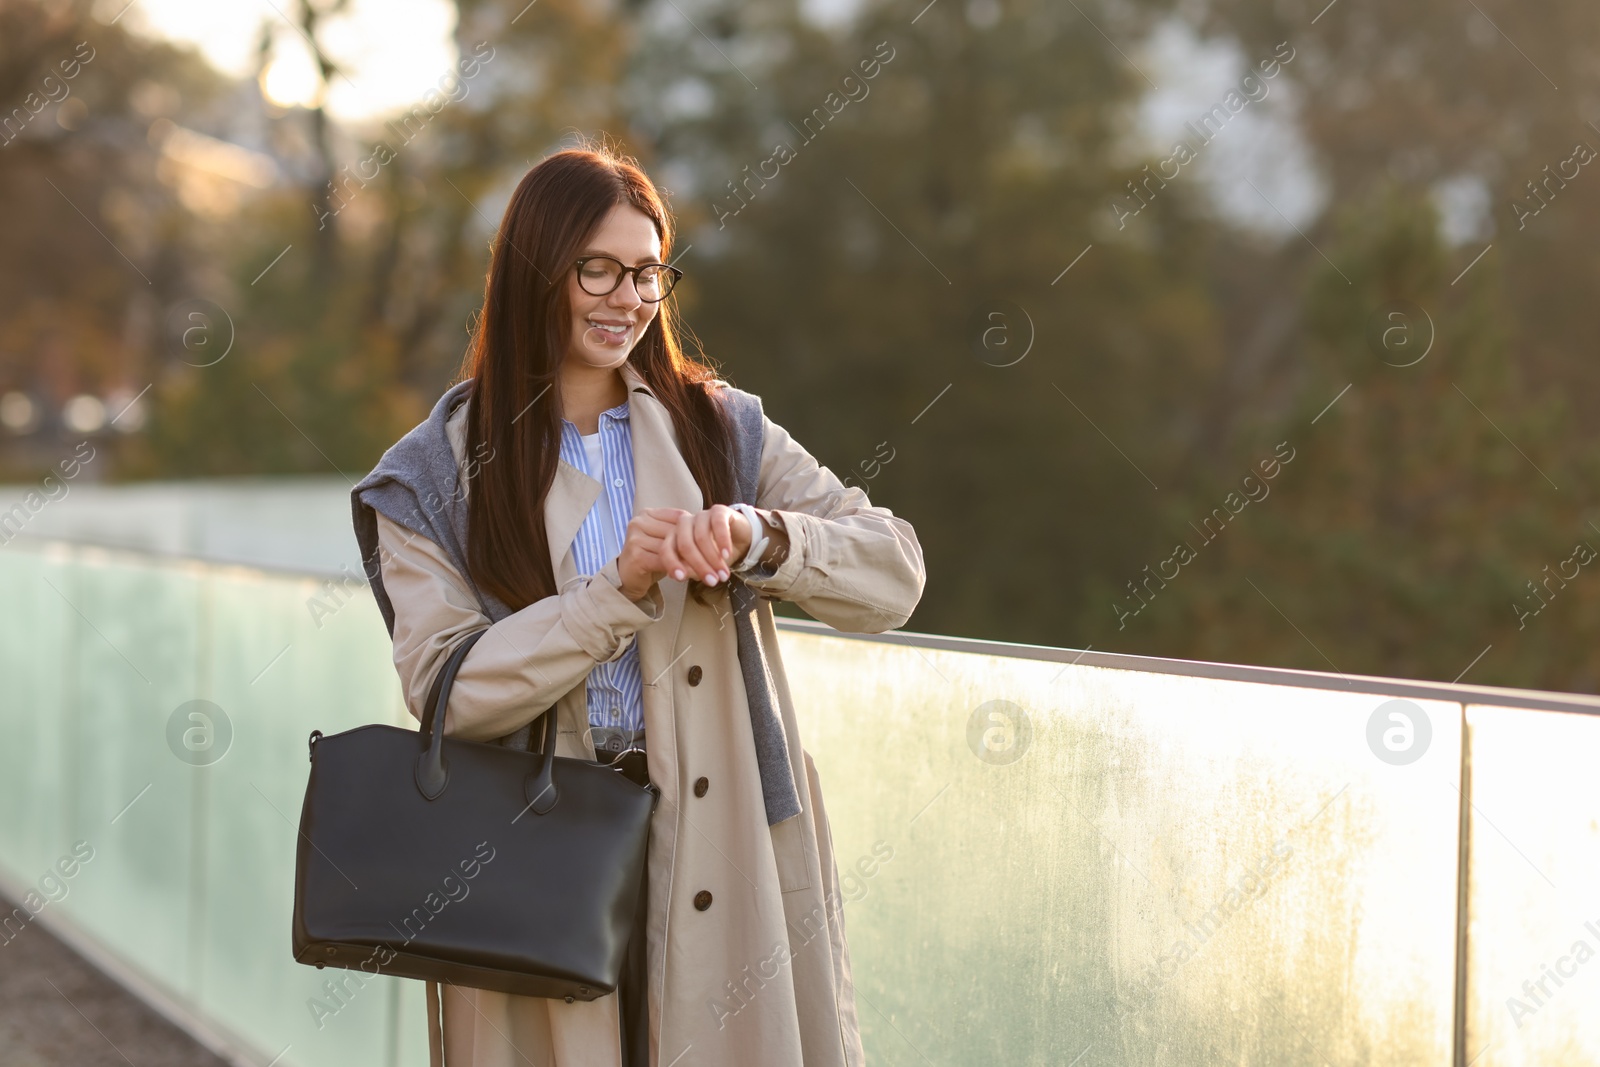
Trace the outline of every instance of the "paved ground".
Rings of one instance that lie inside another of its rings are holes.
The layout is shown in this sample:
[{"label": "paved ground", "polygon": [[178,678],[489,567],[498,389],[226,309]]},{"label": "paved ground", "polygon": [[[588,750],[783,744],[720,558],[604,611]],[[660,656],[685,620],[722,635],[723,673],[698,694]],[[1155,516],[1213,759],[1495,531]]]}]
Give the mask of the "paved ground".
[{"label": "paved ground", "polygon": [[[226,1067],[224,1063],[98,971],[37,923],[30,923],[14,940],[0,944],[0,1065],[14,1067]],[[0,897],[0,907],[7,915],[15,905]]]}]

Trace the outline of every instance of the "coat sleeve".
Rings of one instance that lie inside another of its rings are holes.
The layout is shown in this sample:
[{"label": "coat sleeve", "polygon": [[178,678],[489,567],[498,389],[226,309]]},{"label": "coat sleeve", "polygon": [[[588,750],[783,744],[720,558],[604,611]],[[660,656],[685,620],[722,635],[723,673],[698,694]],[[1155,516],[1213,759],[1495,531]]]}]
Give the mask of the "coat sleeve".
[{"label": "coat sleeve", "polygon": [[862,488],[844,486],[828,468],[821,465],[779,425],[764,417],[763,451],[756,506],[773,511],[788,535],[790,546],[786,559],[775,569],[762,567],[745,575],[745,583],[762,594],[795,603],[812,616],[842,632],[875,633],[897,628],[905,624],[921,597],[925,581],[922,551],[912,526],[885,507],[872,505]]},{"label": "coat sleeve", "polygon": [[393,656],[409,712],[420,721],[434,677],[457,645],[474,631],[488,629],[461,664],[446,710],[445,735],[485,742],[513,732],[548,708],[585,678],[597,663],[615,660],[625,652],[638,629],[661,618],[665,604],[658,585],[639,601],[630,601],[621,590],[615,557],[598,574],[571,579],[557,595],[548,596],[494,623],[482,613],[468,585],[437,544],[378,513],[379,557],[383,582],[394,609]]}]

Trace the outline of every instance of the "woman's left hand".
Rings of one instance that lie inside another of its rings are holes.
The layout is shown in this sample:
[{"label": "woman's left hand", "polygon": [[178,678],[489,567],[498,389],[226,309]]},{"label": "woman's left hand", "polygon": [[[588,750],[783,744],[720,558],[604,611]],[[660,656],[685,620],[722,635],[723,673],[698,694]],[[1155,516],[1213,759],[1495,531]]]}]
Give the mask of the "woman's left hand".
[{"label": "woman's left hand", "polygon": [[659,557],[666,572],[681,581],[692,574],[711,587],[729,578],[729,562],[740,559],[749,546],[751,535],[748,523],[740,513],[725,505],[717,504],[698,512],[674,508],[646,508],[644,513],[673,524],[660,550]]}]

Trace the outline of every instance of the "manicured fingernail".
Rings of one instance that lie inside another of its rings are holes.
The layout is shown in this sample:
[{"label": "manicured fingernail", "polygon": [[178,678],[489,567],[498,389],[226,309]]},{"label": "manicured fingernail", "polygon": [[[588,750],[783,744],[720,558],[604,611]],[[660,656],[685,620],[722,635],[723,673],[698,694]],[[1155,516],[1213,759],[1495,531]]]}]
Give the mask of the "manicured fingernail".
[{"label": "manicured fingernail", "polygon": [[730,573],[727,568],[723,568],[720,572],[720,578],[724,581],[728,580]]},{"label": "manicured fingernail", "polygon": [[722,560],[726,560],[730,558],[730,550],[724,547],[721,551]]},{"label": "manicured fingernail", "polygon": [[710,573],[708,573],[705,578],[705,583],[709,586],[714,586],[717,581],[717,575]]},{"label": "manicured fingernail", "polygon": [[684,572],[681,568],[674,570],[674,575],[676,580],[683,580],[685,576]]}]

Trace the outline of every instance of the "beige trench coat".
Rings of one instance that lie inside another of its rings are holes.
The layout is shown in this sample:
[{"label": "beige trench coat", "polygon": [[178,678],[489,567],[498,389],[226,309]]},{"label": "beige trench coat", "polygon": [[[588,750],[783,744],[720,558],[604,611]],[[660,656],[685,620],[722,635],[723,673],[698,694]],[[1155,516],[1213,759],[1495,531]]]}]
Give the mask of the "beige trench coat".
[{"label": "beige trench coat", "polygon": [[[558,755],[595,760],[586,707],[585,678],[596,663],[616,658],[635,640],[640,650],[649,777],[662,792],[650,829],[647,965],[652,1067],[859,1067],[863,1060],[831,835],[817,772],[803,745],[767,602],[756,609],[781,708],[802,814],[768,827],[726,592],[713,586],[704,607],[687,597],[686,583],[663,580],[637,602],[622,594],[615,557],[593,578],[578,575],[570,545],[600,491],[600,482],[562,461],[544,507],[546,530],[560,592],[494,623],[462,664],[446,716],[446,735],[483,742],[510,733],[554,700],[558,705]],[[921,549],[911,526],[817,463],[783,428],[766,420],[757,506],[775,511],[791,539],[790,555],[772,577],[750,584],[765,595],[791,601],[842,632],[881,632],[903,625],[921,596],[925,577]],[[428,995],[432,1067],[620,1067],[617,995],[575,1003],[448,986],[429,982]],[[432,679],[457,642],[490,622],[438,545],[378,515],[382,578],[395,610],[394,658],[408,708],[419,720]],[[670,415],[630,364],[625,364],[636,477],[636,507],[701,508],[700,492],[678,450]],[[446,423],[459,468],[465,469],[465,402]],[[697,911],[692,899],[703,889],[713,894],[710,908]]]}]

